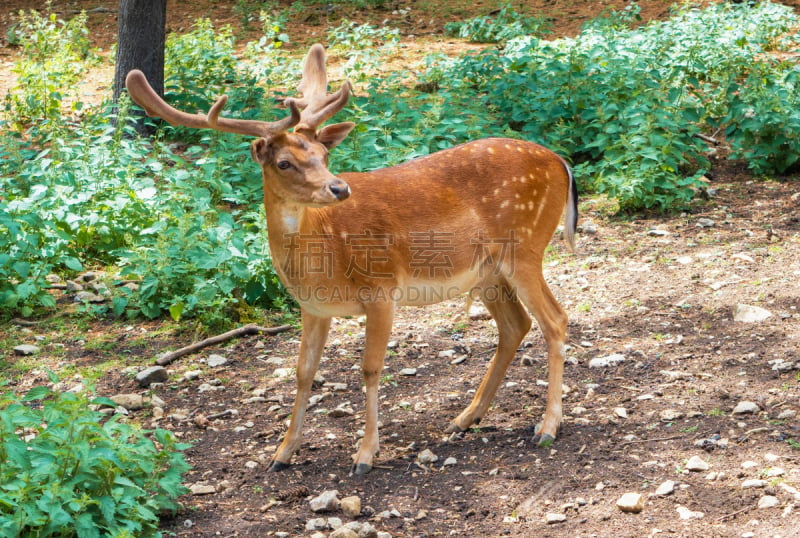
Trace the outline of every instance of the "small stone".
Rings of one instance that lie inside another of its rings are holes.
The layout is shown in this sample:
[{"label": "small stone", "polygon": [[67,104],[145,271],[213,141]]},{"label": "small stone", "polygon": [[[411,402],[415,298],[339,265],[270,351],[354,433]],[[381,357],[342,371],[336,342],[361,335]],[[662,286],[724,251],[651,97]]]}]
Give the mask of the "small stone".
[{"label": "small stone", "polygon": [[142,395],[138,394],[119,394],[111,397],[110,398],[115,404],[128,410],[129,411],[134,411],[142,409],[144,406],[144,399]]},{"label": "small stone", "polygon": [[704,517],[705,513],[697,511],[693,511],[683,506],[678,506],[676,509],[678,513],[681,520],[699,519]]},{"label": "small stone", "polygon": [[618,407],[614,409],[614,414],[620,418],[624,418],[622,419],[628,418],[627,410],[623,407]]},{"label": "small stone", "polygon": [[341,499],[340,504],[341,509],[344,514],[349,517],[358,517],[361,512],[361,501],[360,497],[356,496],[349,496]]},{"label": "small stone", "polygon": [[790,419],[794,418],[797,414],[796,410],[791,409],[787,409],[782,411],[781,412],[777,417],[777,419],[782,420]]},{"label": "small stone", "polygon": [[756,403],[748,401],[740,401],[735,407],[732,412],[734,415],[741,414],[751,414],[759,412],[760,410],[759,406]]},{"label": "small stone", "polygon": [[294,374],[294,368],[276,368],[273,372],[273,377],[280,378],[291,378]]},{"label": "small stone", "polygon": [[782,476],[784,475],[785,471],[783,468],[779,467],[771,467],[766,471],[765,476],[768,478],[772,478]]},{"label": "small stone", "polygon": [[405,368],[399,371],[400,375],[407,376],[416,376],[417,374],[417,369],[415,368]]},{"label": "small stone", "polygon": [[312,531],[317,530],[323,530],[327,528],[327,522],[325,518],[314,518],[306,522],[306,530]]},{"label": "small stone", "polygon": [[594,358],[590,360],[589,365],[590,368],[602,368],[607,367],[621,363],[625,360],[625,356],[621,354],[613,354],[608,356]]},{"label": "small stone", "polygon": [[479,304],[475,303],[470,306],[468,315],[469,315],[470,320],[476,321],[479,320],[487,320],[491,319],[491,315],[485,307]]},{"label": "small stone", "polygon": [[555,524],[567,521],[566,515],[561,513],[545,513],[545,520],[547,524]]},{"label": "small stone", "polygon": [[439,352],[438,354],[438,358],[442,358],[447,359],[454,357],[456,353],[456,350],[452,349],[448,350],[444,350]]},{"label": "small stone", "polygon": [[213,368],[220,367],[225,365],[229,362],[227,358],[223,356],[215,354],[213,354],[208,357],[206,362],[209,367]]},{"label": "small stone", "polygon": [[696,472],[700,472],[709,470],[709,465],[704,460],[697,456],[693,456],[686,462],[686,469],[690,471]]},{"label": "small stone", "polygon": [[624,494],[617,500],[616,504],[617,508],[624,512],[631,513],[638,513],[642,511],[644,507],[644,498],[642,494],[629,492]]},{"label": "small stone", "polygon": [[452,466],[457,464],[458,463],[456,458],[452,457],[449,457],[444,461],[443,466]]},{"label": "small stone", "polygon": [[738,322],[751,323],[760,322],[765,320],[772,316],[771,312],[763,308],[755,306],[743,304],[737,304],[734,311],[733,319]]},{"label": "small stone", "polygon": [[680,411],[673,409],[667,409],[660,412],[659,415],[660,420],[666,422],[671,422],[679,419],[683,417],[684,413]]},{"label": "small stone", "polygon": [[436,462],[440,458],[429,449],[425,449],[417,455],[417,459],[419,463],[423,465]]},{"label": "small stone", "polygon": [[707,218],[699,218],[696,223],[696,226],[702,228],[710,228],[715,226],[715,221],[712,220]]},{"label": "small stone", "polygon": [[167,370],[162,366],[152,366],[138,373],[135,377],[136,382],[142,387],[146,388],[147,387],[154,383],[163,383],[167,381],[169,376]]},{"label": "small stone", "polygon": [[780,501],[777,497],[770,495],[765,495],[760,498],[757,505],[759,509],[763,509],[772,508],[776,507],[780,505]]},{"label": "small stone", "polygon": [[329,538],[359,538],[359,533],[351,528],[343,526],[330,533]]},{"label": "small stone", "polygon": [[216,493],[216,489],[213,485],[201,484],[193,484],[188,487],[192,495],[205,495],[212,494]]},{"label": "small stone", "polygon": [[330,412],[330,416],[334,418],[339,418],[349,416],[353,416],[354,412],[353,408],[348,405],[343,405],[334,409]]},{"label": "small stone", "polygon": [[749,479],[742,482],[741,487],[742,489],[759,488],[765,488],[768,484],[767,480],[757,479]]},{"label": "small stone", "polygon": [[13,349],[15,353],[20,356],[28,356],[33,355],[39,352],[39,348],[37,346],[33,345],[26,344],[22,344],[15,347]]},{"label": "small stone", "polygon": [[655,237],[661,237],[668,236],[670,232],[666,230],[658,229],[650,229],[652,230],[648,230],[647,235]]},{"label": "small stone", "polygon": [[182,380],[186,381],[190,381],[198,378],[202,375],[203,371],[198,369],[196,370],[189,370],[184,373],[182,377]]},{"label": "small stone", "polygon": [[338,498],[339,491],[335,490],[328,490],[309,501],[310,509],[314,512],[327,512],[337,510],[340,505],[340,501]]},{"label": "small stone", "polygon": [[656,490],[654,494],[658,496],[664,496],[669,495],[673,493],[675,488],[675,482],[671,480],[667,480],[660,485]]}]

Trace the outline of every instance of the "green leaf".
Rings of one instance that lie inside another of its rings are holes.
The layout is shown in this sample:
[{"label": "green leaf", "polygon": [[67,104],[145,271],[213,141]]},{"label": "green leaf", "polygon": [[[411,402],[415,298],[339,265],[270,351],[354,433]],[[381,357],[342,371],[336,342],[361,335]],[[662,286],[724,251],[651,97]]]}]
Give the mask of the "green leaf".
[{"label": "green leaf", "polygon": [[49,396],[53,392],[47,387],[39,386],[31,389],[26,393],[22,400],[26,402],[33,401],[41,400]]}]

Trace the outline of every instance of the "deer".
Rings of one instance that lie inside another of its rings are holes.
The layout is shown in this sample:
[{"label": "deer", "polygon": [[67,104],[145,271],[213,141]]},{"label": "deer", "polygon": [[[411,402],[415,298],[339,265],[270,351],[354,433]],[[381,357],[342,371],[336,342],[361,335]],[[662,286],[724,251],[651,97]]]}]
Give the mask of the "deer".
[{"label": "deer", "polygon": [[167,104],[151,87],[142,72],[134,69],[125,78],[129,96],[149,114],[175,125],[216,130],[256,137],[251,144],[251,157],[260,166],[270,252],[278,276],[300,307],[302,334],[296,366],[296,394],[288,427],[271,461],[269,471],[286,470],[301,444],[303,421],[333,317],[365,316],[365,342],[361,364],[365,395],[364,434],[354,456],[350,474],[362,475],[372,471],[379,448],[378,389],[396,310],[402,306],[424,306],[466,295],[481,299],[497,325],[498,345],[471,403],[450,424],[446,432],[464,432],[483,419],[517,350],[532,325],[531,315],[537,320],[547,347],[548,381],[544,419],[535,426],[532,441],[542,448],[553,444],[562,419],[562,386],[568,317],[543,278],[543,255],[564,214],[563,235],[570,250],[574,252],[578,213],[576,181],[566,160],[536,143],[506,138],[488,138],[472,141],[394,166],[366,172],[333,174],[328,168],[329,154],[356,126],[351,122],[322,125],[345,107],[353,89],[348,80],[329,95],[324,47],[315,43],[304,58],[298,96],[284,99],[289,115],[271,122],[220,117],[228,97],[222,95],[205,114],[180,111]]}]

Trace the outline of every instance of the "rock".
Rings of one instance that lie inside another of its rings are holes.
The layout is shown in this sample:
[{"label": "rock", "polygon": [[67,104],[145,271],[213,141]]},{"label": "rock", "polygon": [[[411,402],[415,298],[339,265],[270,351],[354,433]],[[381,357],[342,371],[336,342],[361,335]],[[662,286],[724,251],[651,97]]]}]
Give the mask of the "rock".
[{"label": "rock", "polygon": [[294,368],[276,368],[273,372],[273,377],[280,378],[289,378],[294,376]]},{"label": "rock", "polygon": [[648,230],[647,235],[655,237],[664,237],[669,235],[670,233],[669,231],[660,229],[650,229],[652,230]]},{"label": "rock", "polygon": [[765,495],[759,499],[757,507],[760,509],[774,508],[780,505],[780,501],[777,497],[770,495]]},{"label": "rock", "polygon": [[676,509],[678,513],[681,520],[699,519],[704,517],[704,513],[697,511],[693,511],[683,506],[678,506]]},{"label": "rock", "polygon": [[201,484],[193,484],[188,487],[192,495],[203,495],[212,494],[216,493],[216,489],[213,485]]},{"label": "rock", "polygon": [[202,375],[203,371],[198,369],[196,370],[189,370],[185,372],[181,379],[185,381],[188,381],[193,380],[198,378]]},{"label": "rock", "polygon": [[618,417],[623,419],[628,418],[627,410],[623,407],[618,407],[614,409],[614,414]]},{"label": "rock", "polygon": [[660,420],[666,422],[671,422],[680,419],[685,415],[682,412],[674,409],[667,409],[660,412],[659,415]]},{"label": "rock", "polygon": [[491,319],[491,315],[482,304],[474,303],[470,306],[468,314],[470,319],[474,321],[481,320],[487,320]]},{"label": "rock", "polygon": [[785,474],[785,470],[783,468],[779,467],[771,467],[766,471],[765,476],[768,478],[772,478],[782,476]]},{"label": "rock", "polygon": [[749,479],[742,482],[741,487],[742,489],[759,488],[765,488],[768,484],[767,480],[757,479]]},{"label": "rock", "polygon": [[566,515],[561,513],[545,513],[545,522],[548,524],[554,524],[558,523],[565,522],[567,519]]},{"label": "rock", "polygon": [[760,410],[759,406],[756,403],[748,401],[740,401],[735,407],[732,412],[734,415],[743,414],[751,414],[759,412]]},{"label": "rock", "polygon": [[625,356],[621,354],[613,354],[608,356],[594,358],[590,360],[589,365],[590,368],[602,368],[612,366],[624,361],[625,360]]},{"label": "rock", "polygon": [[777,417],[777,419],[782,420],[790,419],[794,418],[797,414],[796,410],[791,409],[787,409],[782,411],[781,412]]},{"label": "rock", "polygon": [[638,513],[642,511],[644,507],[644,496],[638,493],[629,492],[624,494],[617,500],[616,504],[617,508],[624,512],[631,513]]},{"label": "rock", "polygon": [[439,458],[430,449],[426,449],[418,454],[417,459],[418,462],[423,465],[436,462]]},{"label": "rock", "polygon": [[329,415],[334,418],[339,418],[347,416],[353,416],[354,412],[353,408],[346,404],[343,404],[338,407],[332,410]]},{"label": "rock", "polygon": [[439,352],[437,356],[440,358],[448,359],[454,357],[456,353],[456,349],[451,349],[449,350],[444,350]]},{"label": "rock", "polygon": [[167,381],[169,376],[167,370],[162,366],[153,366],[145,369],[138,373],[135,377],[136,382],[142,387],[146,388],[147,387],[154,383],[162,383]]},{"label": "rock", "polygon": [[349,517],[358,517],[361,512],[361,501],[360,497],[356,496],[349,496],[341,499],[340,504],[341,509],[344,514]]},{"label": "rock", "polygon": [[742,304],[738,304],[735,308],[733,317],[734,321],[748,323],[761,322],[772,316],[771,312],[760,307]]},{"label": "rock", "polygon": [[416,376],[417,374],[417,369],[415,368],[405,368],[399,371],[400,375],[407,376]]},{"label": "rock", "polygon": [[74,298],[74,302],[79,303],[92,303],[96,304],[105,302],[107,300],[104,296],[87,291],[81,291],[76,294]]},{"label": "rock", "polygon": [[327,522],[325,518],[314,518],[306,522],[305,528],[310,531],[323,530],[327,528]]},{"label": "rock", "polygon": [[325,512],[337,510],[340,505],[340,501],[338,498],[338,490],[328,490],[309,501],[310,509],[314,512]]},{"label": "rock", "polygon": [[696,226],[702,228],[710,228],[715,226],[715,221],[712,220],[708,218],[699,218],[696,223]]},{"label": "rock", "polygon": [[109,398],[115,403],[115,404],[128,410],[129,411],[134,411],[142,409],[144,406],[144,399],[142,395],[138,394],[119,394]]},{"label": "rock", "polygon": [[452,457],[449,457],[444,461],[443,466],[452,466],[457,464],[458,463],[456,458]]},{"label": "rock", "polygon": [[37,346],[33,345],[26,344],[22,344],[17,346],[13,348],[15,354],[21,356],[28,356],[33,355],[39,352],[39,348]]},{"label": "rock", "polygon": [[328,538],[359,538],[359,534],[354,530],[346,526],[342,526],[330,534]]},{"label": "rock", "polygon": [[690,471],[697,472],[707,471],[711,467],[704,460],[697,456],[693,456],[686,462],[686,469]]},{"label": "rock", "polygon": [[658,487],[654,493],[654,495],[661,496],[671,495],[674,491],[675,486],[675,482],[671,480],[667,480]]},{"label": "rock", "polygon": [[206,362],[209,367],[214,368],[226,365],[229,362],[227,358],[223,356],[215,354],[213,354],[208,357]]}]

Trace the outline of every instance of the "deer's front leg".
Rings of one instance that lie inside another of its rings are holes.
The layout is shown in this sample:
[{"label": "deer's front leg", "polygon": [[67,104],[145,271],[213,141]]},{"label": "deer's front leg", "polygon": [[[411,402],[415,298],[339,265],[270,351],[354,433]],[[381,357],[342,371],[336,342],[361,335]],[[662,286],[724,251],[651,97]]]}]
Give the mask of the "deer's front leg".
[{"label": "deer's front leg", "polygon": [[301,442],[302,425],[308,404],[314,377],[317,371],[330,326],[331,318],[316,317],[302,309],[302,336],[296,370],[297,393],[293,408],[289,427],[281,444],[276,453],[268,470],[279,471],[289,467],[291,458],[298,448]]},{"label": "deer's front leg", "polygon": [[365,434],[358,451],[354,456],[353,473],[359,475],[365,474],[372,470],[373,460],[379,449],[378,424],[378,387],[387,346],[391,334],[393,315],[393,303],[382,302],[365,305],[367,314],[366,327],[366,342],[362,364],[362,372],[366,390]]}]

